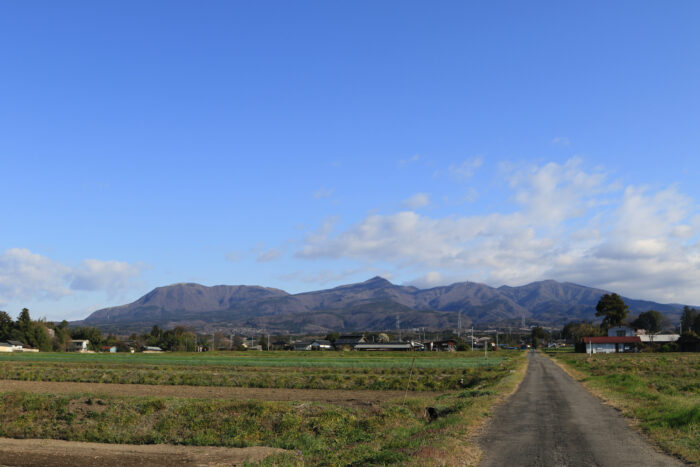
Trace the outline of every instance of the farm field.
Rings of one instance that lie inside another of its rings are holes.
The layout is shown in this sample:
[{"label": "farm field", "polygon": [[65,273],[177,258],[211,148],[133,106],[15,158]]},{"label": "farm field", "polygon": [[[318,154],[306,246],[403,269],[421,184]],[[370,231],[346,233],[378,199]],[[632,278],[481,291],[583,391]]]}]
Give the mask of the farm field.
[{"label": "farm field", "polygon": [[619,409],[627,416],[634,419],[634,424],[666,451],[677,455],[695,464],[700,464],[700,354],[692,353],[594,354],[596,355],[558,353],[550,355],[566,368],[588,388]]},{"label": "farm field", "polygon": [[314,352],[222,352],[201,354],[174,353],[160,354],[82,354],[60,353],[26,354],[19,353],[0,356],[0,379],[100,383],[246,387],[265,388],[375,390],[405,390],[408,374],[412,373],[411,391],[450,391],[472,386],[486,379],[498,376],[499,364],[506,358],[503,351],[484,360],[482,353],[413,353],[410,357],[404,353]]},{"label": "farm field", "polygon": [[39,438],[108,443],[243,447],[262,446],[285,449],[287,453],[271,455],[263,464],[294,465],[442,464],[473,463],[478,459],[478,449],[467,441],[469,434],[502,395],[513,390],[522,377],[526,363],[523,352],[498,352],[485,359],[482,353],[239,352],[203,354],[14,354],[0,357],[0,410],[4,415],[0,436],[10,438]]}]

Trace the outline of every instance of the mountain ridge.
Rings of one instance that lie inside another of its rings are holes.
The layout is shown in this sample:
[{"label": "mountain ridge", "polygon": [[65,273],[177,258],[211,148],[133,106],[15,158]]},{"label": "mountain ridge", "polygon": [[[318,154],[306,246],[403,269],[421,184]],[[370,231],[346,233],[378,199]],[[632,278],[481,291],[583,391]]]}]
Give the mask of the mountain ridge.
[{"label": "mountain ridge", "polygon": [[[405,328],[425,327],[433,329],[455,328],[460,314],[463,325],[516,325],[524,319],[531,324],[560,325],[573,320],[595,320],[595,306],[602,295],[609,291],[567,282],[545,280],[519,286],[494,287],[475,282],[459,282],[444,286],[422,289],[412,286],[396,285],[378,275],[366,281],[343,285],[328,289],[291,294],[283,290],[255,285],[226,285],[206,286],[194,283],[178,283],[155,288],[132,303],[97,310],[83,320],[73,323],[113,330],[143,330],[155,324],[165,328],[182,325],[205,330],[235,328],[281,332],[306,332],[382,330],[395,328],[397,316]],[[623,297],[633,315],[653,308],[671,317],[679,316],[683,305],[659,303]]]}]

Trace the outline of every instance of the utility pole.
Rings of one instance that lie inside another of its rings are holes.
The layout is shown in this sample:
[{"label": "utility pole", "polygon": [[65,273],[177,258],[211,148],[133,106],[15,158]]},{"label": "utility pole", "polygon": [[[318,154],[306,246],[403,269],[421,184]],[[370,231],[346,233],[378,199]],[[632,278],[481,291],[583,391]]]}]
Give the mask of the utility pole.
[{"label": "utility pole", "polygon": [[474,348],[474,342],[473,325],[471,328],[471,349],[473,352]]},{"label": "utility pole", "polygon": [[396,324],[399,336],[399,342],[401,342],[402,341],[400,323],[400,316],[398,315],[396,315]]},{"label": "utility pole", "polygon": [[458,314],[458,330],[457,335],[458,333],[458,338],[461,338],[461,309]]},{"label": "utility pole", "polygon": [[488,340],[487,338],[485,342],[484,342],[485,358],[486,360],[487,358],[487,352]]},{"label": "utility pole", "polygon": [[267,348],[266,350],[270,351],[270,335],[268,331],[267,340]]}]

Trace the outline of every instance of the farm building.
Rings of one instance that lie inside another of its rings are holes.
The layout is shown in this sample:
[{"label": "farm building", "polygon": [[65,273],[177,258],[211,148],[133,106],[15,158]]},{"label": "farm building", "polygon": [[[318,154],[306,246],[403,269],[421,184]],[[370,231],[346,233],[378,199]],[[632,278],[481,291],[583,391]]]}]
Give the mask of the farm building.
[{"label": "farm building", "polygon": [[19,341],[11,340],[5,341],[7,342],[0,343],[0,352],[39,352],[39,350],[31,347]]},{"label": "farm building", "polygon": [[67,351],[82,352],[87,352],[89,347],[89,340],[85,339],[79,339],[77,340],[70,340],[67,345]]},{"label": "farm building", "polygon": [[143,353],[159,353],[163,352],[163,349],[157,346],[145,346],[143,349]]},{"label": "farm building", "polygon": [[294,343],[294,350],[301,351],[306,351],[311,350],[311,348],[312,342],[308,341],[300,341]]},{"label": "farm building", "polygon": [[586,353],[612,353],[631,352],[636,351],[637,348],[642,342],[639,336],[603,336],[601,337],[585,337],[584,342],[586,346]]},{"label": "farm building", "polygon": [[363,335],[340,335],[335,341],[333,345],[336,350],[353,350],[357,344],[363,344],[367,342]]},{"label": "farm building", "polygon": [[391,342],[389,343],[360,343],[355,345],[354,350],[363,351],[410,351],[415,350],[411,343],[399,342]]},{"label": "farm building", "polygon": [[426,342],[425,349],[431,351],[447,351],[452,352],[456,351],[456,342],[453,340],[444,340],[440,341],[434,341]]},{"label": "farm building", "polygon": [[101,349],[102,352],[115,353],[117,352],[117,347],[116,345],[114,346],[102,346]]},{"label": "farm building", "polygon": [[21,351],[21,347],[20,349],[15,349],[15,346],[11,344],[8,342],[0,342],[0,353],[7,353],[17,351]]},{"label": "farm building", "polygon": [[679,334],[660,334],[652,335],[642,334],[638,334],[638,335],[643,343],[661,343],[659,344],[675,342],[679,340],[680,336]]},{"label": "farm building", "polygon": [[314,340],[311,344],[311,350],[330,350],[334,349],[332,344],[329,340],[321,339],[319,340]]}]

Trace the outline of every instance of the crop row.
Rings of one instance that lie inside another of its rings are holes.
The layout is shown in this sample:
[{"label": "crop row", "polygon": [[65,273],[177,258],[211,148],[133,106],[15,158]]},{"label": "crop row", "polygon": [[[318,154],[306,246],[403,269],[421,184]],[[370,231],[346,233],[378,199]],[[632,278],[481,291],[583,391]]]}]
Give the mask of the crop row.
[{"label": "crop row", "polygon": [[[406,388],[409,377],[409,369],[365,369],[301,368],[294,371],[262,367],[255,368],[207,367],[158,367],[154,366],[138,367],[112,367],[102,364],[94,367],[82,364],[27,364],[6,362],[0,365],[0,379],[40,381],[60,381],[100,383],[209,386],[311,389],[348,389],[393,390]],[[505,362],[488,366],[445,369],[423,368],[415,369],[411,375],[410,389],[416,391],[447,391],[476,386],[487,380],[499,377],[500,373],[508,366]]]}]

